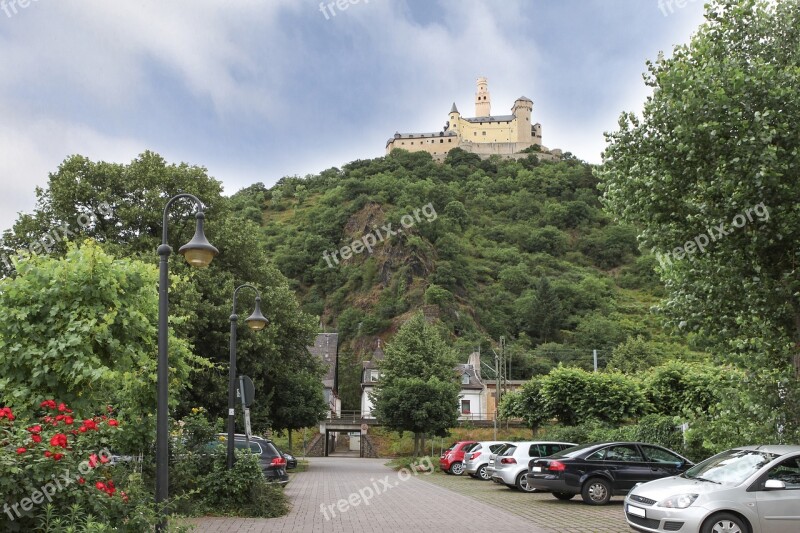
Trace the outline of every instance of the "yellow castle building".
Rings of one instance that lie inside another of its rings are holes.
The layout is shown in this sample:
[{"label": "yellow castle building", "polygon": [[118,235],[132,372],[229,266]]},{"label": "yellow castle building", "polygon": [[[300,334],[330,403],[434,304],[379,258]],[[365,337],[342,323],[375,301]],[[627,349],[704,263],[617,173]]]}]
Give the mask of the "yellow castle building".
[{"label": "yellow castle building", "polygon": [[[488,88],[487,77],[478,77],[475,98],[475,117],[471,118],[462,117],[454,102],[449,114],[449,119],[442,131],[431,133],[397,133],[386,142],[386,154],[397,148],[412,151],[425,151],[433,155],[435,159],[442,160],[451,149],[458,147],[466,151],[486,157],[491,155],[512,156],[534,145],[542,146],[542,129],[540,123],[532,124],[533,101],[523,96],[517,99],[511,109],[511,115],[491,115],[491,99]],[[560,156],[560,151],[555,150],[551,153],[545,148],[541,148],[547,155]]]}]

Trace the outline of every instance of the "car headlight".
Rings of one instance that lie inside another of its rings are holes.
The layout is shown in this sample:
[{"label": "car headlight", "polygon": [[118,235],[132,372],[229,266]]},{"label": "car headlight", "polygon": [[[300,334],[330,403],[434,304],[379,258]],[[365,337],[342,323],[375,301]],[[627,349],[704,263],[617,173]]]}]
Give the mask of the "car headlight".
[{"label": "car headlight", "polygon": [[659,502],[656,505],[660,507],[684,509],[690,506],[698,498],[698,494],[685,493],[683,494],[674,495]]}]

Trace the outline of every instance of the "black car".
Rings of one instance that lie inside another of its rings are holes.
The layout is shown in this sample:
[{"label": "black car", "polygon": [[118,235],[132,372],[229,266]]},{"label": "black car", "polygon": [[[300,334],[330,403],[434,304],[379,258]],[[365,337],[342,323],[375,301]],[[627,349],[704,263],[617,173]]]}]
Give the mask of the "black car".
[{"label": "black car", "polygon": [[[287,483],[289,479],[286,469],[287,461],[271,440],[254,436],[249,438],[249,448],[251,452],[259,456],[262,470],[267,481],[283,484]],[[242,434],[235,434],[235,438],[234,445],[237,450],[244,450],[248,449],[248,444],[246,436]],[[220,445],[226,445],[227,434],[218,434]]]},{"label": "black car", "polygon": [[533,460],[529,463],[528,486],[539,490],[552,492],[557,499],[570,500],[577,494],[581,494],[584,502],[593,505],[605,505],[613,495],[625,495],[637,484],[681,473],[693,465],[691,461],[668,449],[652,444],[632,442],[607,442],[572,447],[547,457]]},{"label": "black car", "polygon": [[287,452],[280,451],[281,455],[283,456],[286,461],[286,469],[292,469],[297,467],[297,459],[291,454]]}]

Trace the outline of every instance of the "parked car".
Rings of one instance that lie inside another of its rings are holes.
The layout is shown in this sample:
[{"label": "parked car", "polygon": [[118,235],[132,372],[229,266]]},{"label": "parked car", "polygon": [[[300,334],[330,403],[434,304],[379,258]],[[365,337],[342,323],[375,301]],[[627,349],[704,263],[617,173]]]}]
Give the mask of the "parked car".
[{"label": "parked car", "polygon": [[487,466],[486,470],[487,474],[491,480],[497,483],[501,482],[497,479],[494,479],[493,477],[495,469],[495,465],[496,457],[504,453],[507,448],[513,444],[511,443],[506,443],[497,449],[497,451],[490,454],[490,457]]},{"label": "parked car", "polygon": [[477,443],[475,441],[460,441],[455,443],[443,453],[440,459],[440,467],[444,472],[455,475],[462,475],[464,471],[464,455],[467,450]]},{"label": "parked car", "polygon": [[291,453],[285,452],[279,450],[282,456],[286,461],[286,469],[293,469],[297,467],[297,459]]},{"label": "parked car", "polygon": [[644,532],[680,531],[710,533],[784,533],[800,531],[800,446],[765,445],[734,448],[709,458],[679,475],[653,481],[636,486],[625,499],[625,516],[631,528]]},{"label": "parked car", "polygon": [[485,480],[491,479],[487,473],[487,469],[490,455],[499,449],[508,445],[508,442],[500,441],[483,441],[477,443],[466,452],[464,456],[464,468],[466,473],[475,478]]},{"label": "parked car", "polygon": [[[249,449],[246,435],[242,434],[235,434],[235,439],[234,443],[235,449],[249,450],[259,457],[262,470],[267,481],[274,482],[280,484],[285,484],[290,480],[286,471],[286,460],[281,454],[271,440],[255,436],[249,438]],[[227,438],[227,434],[219,433],[218,440],[211,444],[219,446],[226,446]]]},{"label": "parked car", "polygon": [[577,445],[572,443],[532,441],[522,441],[524,442],[513,443],[496,457],[492,479],[498,483],[502,483],[510,488],[530,492],[536,491],[527,484],[528,471],[530,462],[535,459],[548,456]]},{"label": "parked car", "polygon": [[527,480],[529,488],[552,492],[555,497],[564,500],[572,499],[576,494],[581,494],[584,502],[593,505],[606,505],[613,495],[626,495],[637,483],[649,481],[678,474],[693,466],[692,462],[673,451],[652,444],[633,442],[608,442],[571,447],[549,457],[533,460]]}]

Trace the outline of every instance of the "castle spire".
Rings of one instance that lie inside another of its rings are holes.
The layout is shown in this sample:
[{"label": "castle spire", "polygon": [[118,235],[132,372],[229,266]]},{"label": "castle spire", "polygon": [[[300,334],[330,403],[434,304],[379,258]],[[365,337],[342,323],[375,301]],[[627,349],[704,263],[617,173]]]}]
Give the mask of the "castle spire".
[{"label": "castle spire", "polygon": [[451,108],[450,113],[458,113],[460,114],[456,106],[456,103],[454,102]]}]

